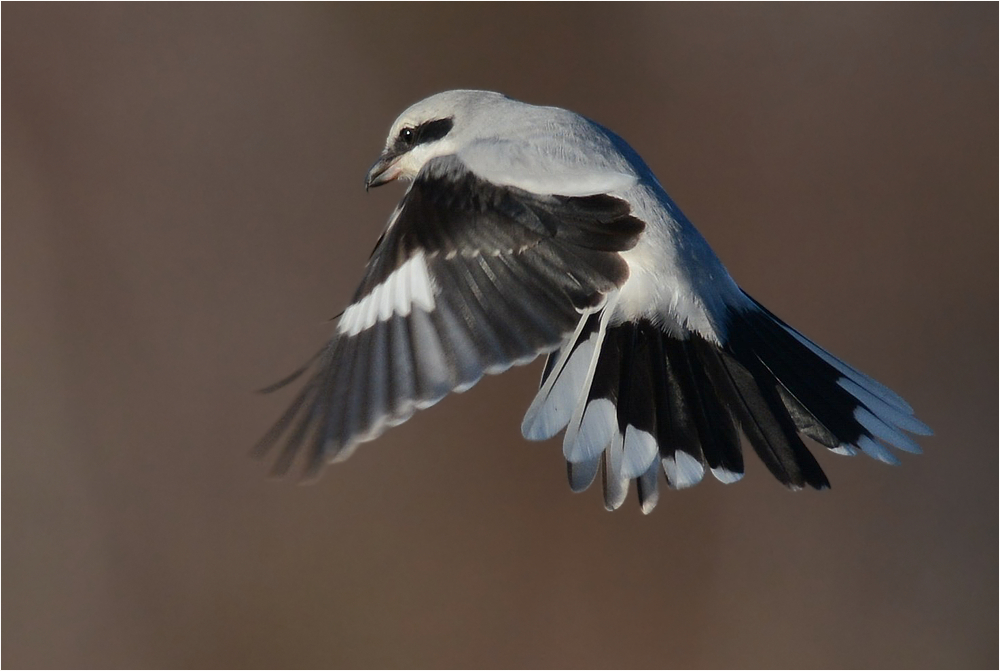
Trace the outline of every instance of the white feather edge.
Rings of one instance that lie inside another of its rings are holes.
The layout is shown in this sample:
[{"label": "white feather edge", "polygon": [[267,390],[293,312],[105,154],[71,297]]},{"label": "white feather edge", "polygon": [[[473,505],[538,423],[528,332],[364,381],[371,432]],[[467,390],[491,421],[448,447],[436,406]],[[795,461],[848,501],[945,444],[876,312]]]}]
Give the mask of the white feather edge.
[{"label": "white feather edge", "polygon": [[913,409],[903,398],[887,387],[873,378],[859,371],[814,343],[794,329],[786,325],[780,324],[784,329],[797,340],[815,354],[831,365],[846,377],[852,380],[873,395],[879,398],[887,404],[908,415],[913,415]]},{"label": "white feather edge", "polygon": [[578,399],[575,409],[567,426],[564,438],[564,454],[568,451],[572,451],[572,446],[576,441],[587,405],[585,401],[589,392],[599,358],[600,352],[607,330],[608,323],[616,305],[619,293],[615,291],[607,296],[597,331],[597,338],[594,344],[594,348],[584,380],[578,393]]},{"label": "white feather edge", "polygon": [[658,455],[658,447],[655,437],[648,432],[629,425],[626,429],[623,442],[623,457],[622,474],[631,479],[638,478],[642,476],[656,460]]},{"label": "white feather edge", "polygon": [[641,500],[641,510],[643,514],[650,514],[656,506],[659,499],[658,478],[659,468],[660,464],[655,459],[645,473],[640,477],[637,483],[643,493]]},{"label": "white feather edge", "polygon": [[663,458],[661,462],[669,485],[676,489],[683,489],[699,483],[703,478],[705,469],[703,463],[687,453],[682,451],[676,451],[673,456]]},{"label": "white feather edge", "polygon": [[[588,403],[582,419],[580,429],[577,433],[577,439],[571,443],[563,441],[563,453],[566,460],[572,463],[577,463],[589,461],[599,456],[612,440],[617,429],[616,407],[609,399],[595,399]],[[568,415],[560,428],[569,422]]]},{"label": "white feather edge", "polygon": [[[580,354],[579,364],[583,372],[582,362],[590,363],[588,357],[593,355],[592,349],[596,339],[596,333],[574,349],[585,325],[591,315],[601,307],[583,312],[574,332],[559,351],[553,369],[537,393],[525,414],[521,427],[522,435],[529,440],[545,440],[554,436],[568,423],[575,404],[566,404],[563,400],[551,401],[555,387],[558,383],[562,392],[560,380],[564,377],[567,364],[583,348],[588,348],[589,354]],[[570,392],[566,392],[566,401],[575,395]],[[556,403],[555,407],[549,403]]]}]

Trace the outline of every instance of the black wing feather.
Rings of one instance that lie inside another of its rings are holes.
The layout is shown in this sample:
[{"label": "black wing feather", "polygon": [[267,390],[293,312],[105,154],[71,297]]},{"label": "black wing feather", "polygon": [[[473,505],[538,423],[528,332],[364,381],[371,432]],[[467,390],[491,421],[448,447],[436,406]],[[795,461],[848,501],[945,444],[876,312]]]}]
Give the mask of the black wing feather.
[{"label": "black wing feather", "polygon": [[[287,435],[276,469],[286,471],[301,447],[308,445],[308,469],[315,470],[325,461],[346,456],[357,442],[376,437],[383,429],[406,420],[416,408],[429,406],[452,390],[469,388],[482,374],[496,372],[554,349],[573,331],[585,310],[600,304],[604,295],[621,286],[628,277],[628,266],[618,253],[634,246],[645,228],[623,200],[605,195],[574,197],[535,194],[517,188],[497,186],[477,177],[454,155],[430,160],[405,195],[370,258],[351,306],[361,304],[375,291],[389,291],[385,282],[407,262],[420,261],[432,283],[434,308],[413,304],[405,315],[391,303],[392,315],[370,311],[351,328],[340,328],[312,366],[313,374],[291,406],[256,448],[261,454]],[[590,465],[579,475],[591,477]],[[304,370],[281,382],[287,384]]]}]

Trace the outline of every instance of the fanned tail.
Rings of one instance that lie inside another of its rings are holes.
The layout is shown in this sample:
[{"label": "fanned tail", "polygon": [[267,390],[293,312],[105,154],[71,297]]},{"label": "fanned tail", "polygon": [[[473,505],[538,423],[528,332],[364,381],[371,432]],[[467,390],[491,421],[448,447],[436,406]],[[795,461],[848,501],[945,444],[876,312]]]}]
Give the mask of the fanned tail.
[{"label": "fanned tail", "polygon": [[625,501],[631,481],[635,480],[642,510],[648,514],[658,502],[658,472],[663,469],[668,486],[679,489],[697,484],[708,469],[721,483],[734,483],[744,475],[741,432],[775,478],[792,489],[829,487],[829,480],[798,434],[806,436],[840,454],[865,453],[888,464],[898,462],[888,446],[917,454],[919,447],[905,432],[929,436],[930,429],[914,417],[912,409],[898,395],[815,345],[748,297],[747,308],[730,312],[723,344],[713,343],[693,333],[680,340],[648,320],[609,325],[607,315],[614,303],[581,319],[579,327],[559,352],[551,354],[544,369],[541,387],[521,426],[525,437],[539,441],[566,429],[563,446],[571,489],[586,490],[601,471],[605,506],[612,511]]}]

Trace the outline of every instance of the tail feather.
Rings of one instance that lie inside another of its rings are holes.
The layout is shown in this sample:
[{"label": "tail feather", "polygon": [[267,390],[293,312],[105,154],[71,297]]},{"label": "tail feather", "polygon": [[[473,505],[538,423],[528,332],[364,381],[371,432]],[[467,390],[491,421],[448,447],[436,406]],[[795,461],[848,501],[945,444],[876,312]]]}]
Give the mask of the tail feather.
[{"label": "tail feather", "polygon": [[739,480],[745,472],[739,435],[731,410],[726,407],[708,374],[700,353],[702,342],[707,347],[713,346],[694,336],[685,341],[674,340],[668,348],[668,357],[673,357],[681,374],[679,378],[693,416],[694,423],[697,428],[705,462],[717,479],[727,484]]},{"label": "tail feather", "polygon": [[[806,338],[746,293],[742,294],[756,307],[758,312],[767,317],[772,323],[777,324],[816,356],[841,373],[844,377],[852,379],[862,386],[867,388],[885,401],[908,415],[913,415],[913,409],[904,399],[892,390],[871,377],[852,367]],[[925,429],[929,431],[927,427],[923,425]]]},{"label": "tail feather", "polygon": [[656,437],[655,406],[652,384],[649,339],[659,339],[659,333],[651,333],[649,328],[623,323],[617,330],[618,344],[621,354],[617,411],[618,433],[623,436],[623,474],[630,479],[639,478],[649,470],[651,464],[658,460],[658,451]]},{"label": "tail feather", "polygon": [[588,489],[600,469],[605,505],[610,511],[622,506],[634,478],[642,512],[649,513],[658,503],[658,471],[663,469],[668,486],[680,489],[698,483],[708,467],[722,483],[736,482],[745,472],[740,440],[741,432],[772,474],[789,488],[829,488],[828,478],[798,434],[806,436],[840,454],[852,455],[860,451],[887,463],[899,463],[889,446],[917,454],[921,449],[906,432],[925,436],[931,429],[914,417],[909,405],[892,391],[816,346],[758,304],[730,313],[722,346],[690,333],[685,340],[675,337],[653,322],[644,320],[608,325],[612,303],[583,317],[576,332],[559,353],[551,355],[545,365],[540,390],[522,425],[526,438],[543,439],[567,429],[564,444],[568,478],[573,492]]},{"label": "tail feather", "polygon": [[903,431],[919,435],[930,435],[930,428],[913,416],[908,404],[882,385],[820,349],[765,310],[760,309],[734,314],[727,344],[736,357],[752,365],[757,360],[779,384],[779,394],[799,430],[839,453],[852,453],[856,448],[882,461],[896,462],[889,451],[876,449],[879,441],[905,451],[918,453],[921,448]]},{"label": "tail feather", "polygon": [[760,363],[752,358],[745,359],[747,365],[742,365],[729,354],[702,341],[694,341],[695,346],[700,350],[702,362],[719,395],[735,415],[743,432],[758,455],[775,477],[785,485],[796,488],[808,485],[818,489],[829,487],[829,483],[818,463],[799,438],[793,420],[776,390],[777,383]]},{"label": "tail feather", "polygon": [[582,492],[589,488],[594,481],[598,472],[601,468],[603,457],[603,453],[590,460],[576,463],[567,461],[567,473],[570,486],[572,491],[576,493]]},{"label": "tail feather", "polygon": [[855,403],[853,397],[836,383],[842,376],[834,368],[805,348],[766,314],[755,311],[733,315],[729,336],[729,345],[738,359],[759,361],[799,405],[789,410],[795,416],[794,410],[803,409],[809,419],[806,424],[800,424],[799,428],[814,424],[822,428],[824,433],[834,437],[835,445],[842,445],[844,436],[858,435],[860,426],[850,413],[844,411]]},{"label": "tail feather", "polygon": [[539,391],[525,415],[522,425],[522,433],[528,440],[543,440],[553,437],[566,427],[578,404],[588,368],[596,350],[600,317],[600,313],[593,313],[581,319],[578,327],[568,343],[556,354],[550,355],[545,367]]},{"label": "tail feather", "polygon": [[834,451],[844,448],[840,443],[839,439],[817,420],[810,411],[805,408],[784,386],[779,384],[777,390],[784,405],[798,430],[808,437]]},{"label": "tail feather", "polygon": [[653,511],[658,502],[659,497],[658,486],[658,476],[660,465],[658,461],[654,461],[649,467],[645,473],[636,480],[637,490],[641,510],[645,515]]},{"label": "tail feather", "polygon": [[672,357],[667,356],[669,340],[661,335],[652,339],[651,357],[653,392],[656,409],[657,436],[662,466],[669,486],[679,489],[697,484],[704,474],[703,455],[697,429],[680,381],[676,355]]},{"label": "tail feather", "polygon": [[604,453],[602,478],[605,506],[608,511],[617,510],[624,502],[628,493],[630,479],[623,472],[623,460],[624,448],[621,434],[617,433]]}]

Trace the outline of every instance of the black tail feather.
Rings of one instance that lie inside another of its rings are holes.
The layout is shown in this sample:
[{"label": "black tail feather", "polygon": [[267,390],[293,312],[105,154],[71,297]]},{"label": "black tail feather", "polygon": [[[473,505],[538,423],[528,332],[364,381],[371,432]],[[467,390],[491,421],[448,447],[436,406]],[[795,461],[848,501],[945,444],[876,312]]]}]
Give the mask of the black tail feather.
[{"label": "black tail feather", "polygon": [[732,355],[702,341],[696,341],[706,372],[712,381],[716,391],[736,417],[744,434],[758,455],[775,477],[785,485],[796,488],[808,485],[818,489],[829,487],[829,483],[818,463],[797,435],[796,426],[776,391],[777,382],[760,362],[749,355],[739,361]]},{"label": "black tail feather", "polygon": [[637,490],[639,502],[642,512],[646,514],[650,513],[656,506],[659,498],[658,485],[658,475],[660,468],[660,463],[654,463],[646,472],[636,480]]},{"label": "black tail feather", "polygon": [[638,326],[623,327],[620,347],[622,352],[618,413],[619,429],[624,435],[628,425],[656,436],[656,407],[654,395],[652,352],[651,343],[661,339],[661,334],[650,325],[643,324]]},{"label": "black tail feather", "polygon": [[760,381],[769,377],[775,381],[773,387],[796,429],[841,454],[853,454],[858,450],[886,463],[899,463],[887,446],[919,454],[920,446],[903,432],[930,435],[930,429],[913,416],[912,408],[900,397],[882,384],[851,367],[811,342],[754,301],[754,307],[730,314],[726,349]]},{"label": "black tail feather", "polygon": [[604,455],[602,473],[603,494],[606,508],[609,512],[615,510],[623,504],[627,496],[630,482],[629,478],[623,476],[621,470],[621,446],[614,439],[610,446],[605,450]]},{"label": "black tail feather", "polygon": [[689,456],[692,463],[702,464],[704,459],[698,433],[681,380],[677,362],[679,342],[662,335],[652,340],[651,349],[652,376],[656,408],[657,441],[668,484],[676,487],[679,483],[674,481],[670,467],[677,462],[678,453]]},{"label": "black tail feather", "polygon": [[699,355],[701,343],[696,343],[693,335],[688,341],[675,341],[677,347],[668,349],[668,355],[675,364],[681,386],[698,433],[706,464],[721,479],[728,481],[739,478],[745,472],[740,446],[739,434],[732,414],[719,397]]},{"label": "black tail feather", "polygon": [[858,401],[836,383],[842,376],[831,366],[804,347],[783,328],[764,313],[744,313],[732,321],[737,328],[731,329],[729,343],[737,358],[759,361],[782,386],[787,393],[784,397],[796,400],[788,410],[797,421],[797,427],[823,438],[820,442],[829,447],[836,447],[845,442],[843,437],[856,437],[864,432],[852,413]]}]

